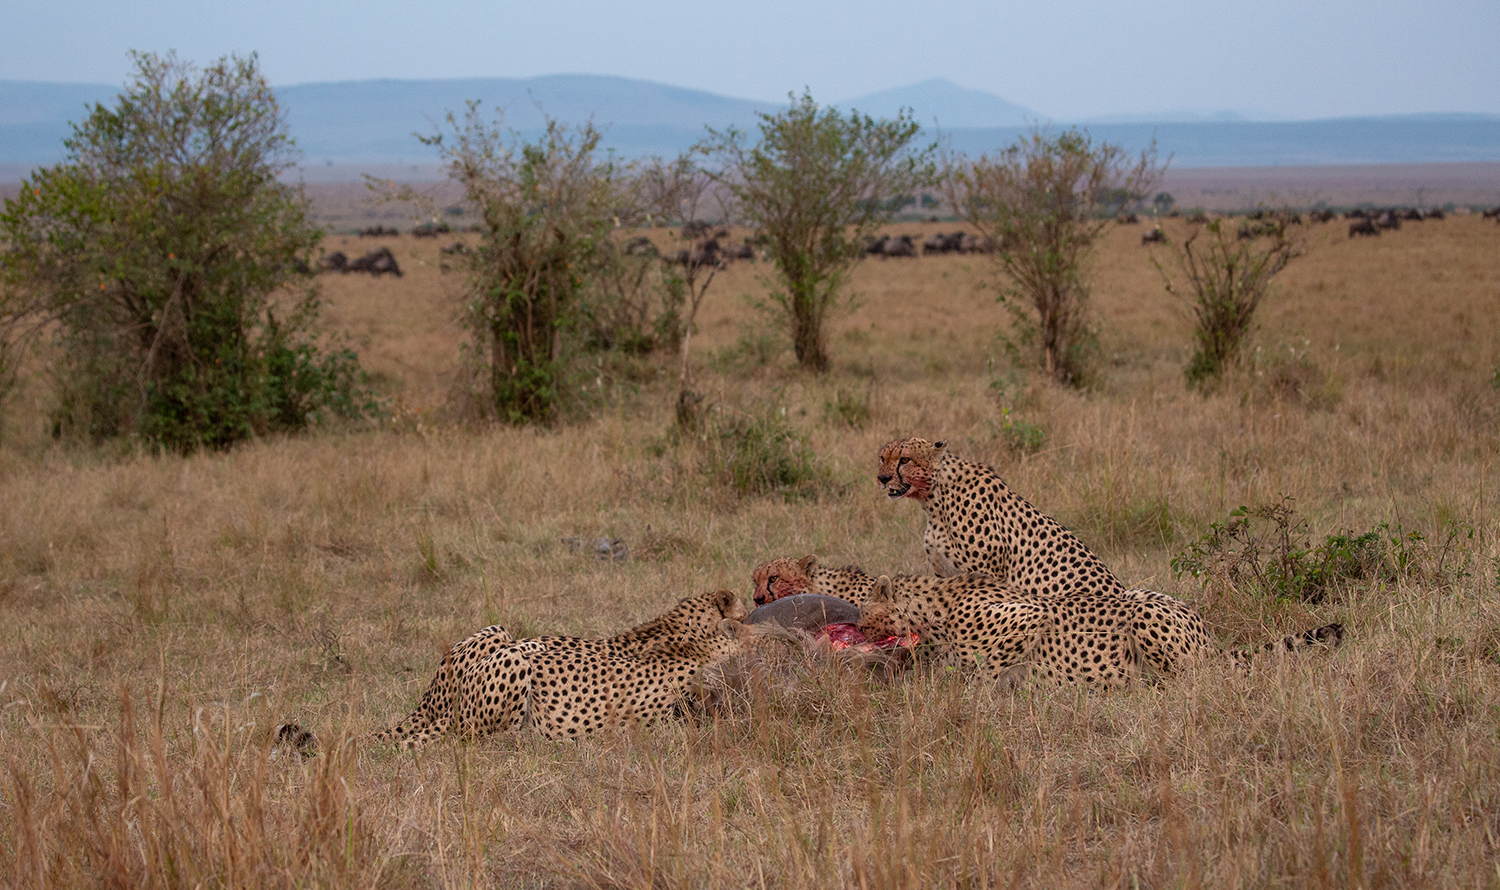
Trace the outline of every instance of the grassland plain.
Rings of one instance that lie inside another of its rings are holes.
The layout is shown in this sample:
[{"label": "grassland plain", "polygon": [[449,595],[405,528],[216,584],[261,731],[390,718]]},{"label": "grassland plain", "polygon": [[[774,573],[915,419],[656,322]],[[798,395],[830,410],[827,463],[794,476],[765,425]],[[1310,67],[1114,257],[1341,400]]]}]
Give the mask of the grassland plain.
[{"label": "grassland plain", "polygon": [[[186,458],[51,445],[35,386],[17,398],[0,456],[0,873],[8,886],[1165,887],[1500,887],[1500,525],[1494,470],[1500,454],[1500,226],[1474,216],[1412,224],[1376,239],[1349,240],[1339,223],[1311,229],[1308,254],[1279,277],[1245,370],[1207,397],[1185,390],[1186,312],[1166,294],[1133,225],[1111,230],[1096,263],[1103,374],[1092,392],[1061,391],[1012,368],[1000,337],[1010,331],[987,261],[969,256],[863,262],[852,278],[859,303],[834,324],[831,374],[805,377],[750,301],[764,291],[764,264],[738,264],[714,280],[694,343],[695,378],[718,412],[776,412],[808,439],[827,476],[806,498],[738,497],[705,471],[713,451],[669,434],[677,381],[672,357],[601,363],[591,386],[604,405],[594,418],[549,429],[465,428],[443,418],[463,332],[453,323],[459,280],[440,274],[437,242],[391,239],[405,278],[324,277],[328,324],[352,338],[395,408],[381,429],[336,430]],[[444,646],[495,620],[517,633],[607,634],[658,613],[685,594],[724,585],[749,593],[750,568],[769,556],[810,553],[880,571],[923,571],[920,510],[881,498],[871,477],[878,445],[903,433],[947,438],[962,455],[992,462],[1016,489],[1080,534],[1127,581],[1193,600],[1225,644],[1251,643],[1334,619],[1350,628],[1345,647],[1236,677],[1209,666],[1169,682],[1106,695],[1037,687],[1005,692],[930,673],[884,682],[824,664],[711,714],[568,744],[508,735],[405,755],[356,740],[404,715],[427,684]],[[1264,598],[1243,587],[1175,577],[1169,560],[1238,505],[1276,502],[1291,494],[1313,537],[1388,526],[1424,535],[1400,574],[1339,587],[1321,604]],[[288,718],[317,730],[321,755],[306,761],[271,751],[272,727]],[[602,562],[564,542],[610,535],[628,542],[629,559]],[[1039,449],[1017,448],[1017,419],[1046,433]]]}]

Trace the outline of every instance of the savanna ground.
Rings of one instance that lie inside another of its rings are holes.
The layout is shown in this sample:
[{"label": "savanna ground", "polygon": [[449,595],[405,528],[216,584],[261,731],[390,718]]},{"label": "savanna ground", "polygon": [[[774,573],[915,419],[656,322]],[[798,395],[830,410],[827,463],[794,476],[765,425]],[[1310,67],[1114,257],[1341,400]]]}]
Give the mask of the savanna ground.
[{"label": "savanna ground", "polygon": [[[50,444],[36,387],[15,400],[0,457],[0,873],[11,886],[597,886],[601,887],[1282,886],[1500,887],[1500,504],[1493,472],[1500,455],[1500,225],[1472,216],[1410,225],[1376,239],[1349,240],[1342,222],[1310,229],[1308,255],[1287,269],[1262,312],[1249,366],[1209,397],[1185,389],[1186,310],[1166,294],[1133,225],[1111,230],[1098,257],[1094,305],[1102,322],[1100,382],[1088,393],[1056,389],[1011,362],[1001,337],[1011,330],[984,257],[864,261],[853,275],[859,305],[834,323],[831,374],[809,378],[749,301],[764,292],[764,264],[737,264],[713,282],[693,345],[695,380],[718,416],[773,414],[807,438],[823,474],[799,497],[739,496],[719,481],[712,448],[670,432],[677,383],[673,356],[602,362],[592,384],[598,415],[551,429],[466,428],[444,418],[462,334],[454,319],[459,280],[439,273],[438,241],[330,239],[327,250],[392,246],[406,277],[324,276],[327,325],[350,336],[394,408],[379,429],[338,430],[184,458]],[[687,594],[726,585],[749,596],[750,568],[771,556],[809,553],[883,572],[924,571],[919,508],[880,497],[872,477],[877,447],[907,433],[948,439],[959,454],[993,463],[1017,490],[1077,532],[1127,581],[1194,601],[1224,644],[1251,643],[1337,619],[1349,628],[1343,649],[1272,662],[1245,678],[1209,665],[1170,682],[1105,695],[1038,687],[1005,692],[922,671],[888,682],[823,664],[715,713],[572,743],[511,734],[405,754],[358,740],[408,713],[447,645],[496,620],[518,633],[606,634],[653,616]],[[1279,502],[1290,495],[1314,542],[1341,530],[1419,532],[1401,572],[1337,586],[1315,605],[1173,574],[1170,560],[1236,507]],[[319,757],[272,756],[272,727],[291,718],[319,733]],[[603,562],[564,543],[621,537],[630,558]]]}]

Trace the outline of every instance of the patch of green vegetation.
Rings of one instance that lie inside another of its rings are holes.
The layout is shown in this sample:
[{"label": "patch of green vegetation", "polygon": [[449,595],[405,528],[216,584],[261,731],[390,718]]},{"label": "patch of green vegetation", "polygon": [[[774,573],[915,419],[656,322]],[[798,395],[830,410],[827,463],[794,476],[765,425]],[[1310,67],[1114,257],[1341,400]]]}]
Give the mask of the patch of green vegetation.
[{"label": "patch of green vegetation", "polygon": [[871,394],[867,389],[863,394],[848,392],[842,389],[836,389],[833,399],[825,402],[824,411],[827,418],[831,423],[840,424],[856,430],[864,430],[872,418]]},{"label": "patch of green vegetation", "polygon": [[1046,442],[1046,431],[1039,425],[1019,417],[1017,413],[1025,400],[1024,393],[1025,379],[1013,370],[1005,376],[992,379],[990,386],[1000,417],[990,422],[992,437],[1003,441],[1012,451],[1020,453],[1037,453]]},{"label": "patch of green vegetation", "polygon": [[778,331],[761,326],[746,328],[733,346],[719,350],[712,360],[713,367],[717,372],[729,374],[767,367],[776,361],[786,350],[787,344],[785,338]]},{"label": "patch of green vegetation", "polygon": [[1179,577],[1186,574],[1204,582],[1214,578],[1234,587],[1246,586],[1268,596],[1314,603],[1325,601],[1330,592],[1343,588],[1418,577],[1443,583],[1466,576],[1467,559],[1453,559],[1461,537],[1473,538],[1473,529],[1456,521],[1445,522],[1444,543],[1433,548],[1425,535],[1383,522],[1360,534],[1347,529],[1330,535],[1314,546],[1307,532],[1307,522],[1297,516],[1293,498],[1284,495],[1279,503],[1236,508],[1225,522],[1212,524],[1208,533],[1190,544],[1170,564]]},{"label": "patch of green vegetation", "polygon": [[813,496],[831,482],[830,473],[817,458],[805,437],[792,427],[781,410],[764,407],[747,412],[718,412],[709,420],[704,438],[709,458],[702,466],[705,473],[740,496],[779,495],[790,498]]}]

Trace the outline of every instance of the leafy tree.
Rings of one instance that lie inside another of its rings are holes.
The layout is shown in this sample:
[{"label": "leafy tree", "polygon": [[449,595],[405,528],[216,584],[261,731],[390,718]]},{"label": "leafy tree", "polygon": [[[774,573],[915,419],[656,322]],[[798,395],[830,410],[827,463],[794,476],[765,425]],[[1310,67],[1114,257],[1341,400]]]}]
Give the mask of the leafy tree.
[{"label": "leafy tree", "polygon": [[372,407],[360,389],[356,358],[347,351],[322,356],[310,338],[319,305],[307,261],[321,236],[300,190],[277,179],[293,165],[294,150],[274,95],[257,68],[257,58],[226,57],[201,72],[171,56],[135,53],[136,74],[112,108],[98,104],[66,141],[67,161],[35,172],[0,215],[0,240],[5,243],[0,279],[8,328],[54,321],[61,349],[55,428],[100,439],[129,432],[178,450],[224,446],[261,432],[300,428],[326,412],[354,415]]},{"label": "leafy tree", "polygon": [[568,357],[568,335],[586,310],[585,297],[601,263],[607,259],[610,233],[623,214],[632,218],[636,202],[624,170],[595,158],[601,133],[590,123],[574,129],[549,119],[546,133],[531,144],[504,130],[500,118],[492,125],[484,121],[477,102],[470,102],[461,122],[453,112],[446,117],[452,133],[421,138],[424,143],[440,147],[451,178],[460,184],[482,218],[479,247],[468,258],[467,321],[472,331],[485,399],[497,418],[511,422],[545,421],[555,416]]},{"label": "leafy tree", "polygon": [[759,144],[747,148],[745,133],[734,128],[711,132],[699,148],[720,163],[713,176],[729,190],[744,218],[766,236],[768,257],[774,262],[782,288],[771,297],[785,314],[798,361],[805,370],[827,371],[829,362],[824,326],[829,314],[838,305],[842,286],[866,236],[890,219],[911,194],[933,178],[932,147],[914,152],[908,148],[920,129],[907,111],[892,121],[852,112],[846,116],[834,108],[821,108],[807,92],[777,115],[761,114]]},{"label": "leafy tree", "polygon": [[1237,357],[1247,334],[1251,330],[1256,310],[1269,291],[1271,279],[1302,253],[1302,244],[1293,234],[1289,210],[1264,214],[1262,220],[1232,233],[1222,217],[1196,227],[1180,246],[1170,244],[1181,283],[1155,257],[1152,261],[1163,277],[1167,292],[1186,300],[1194,314],[1194,352],[1185,371],[1191,384],[1206,385],[1216,380]]},{"label": "leafy tree", "polygon": [[[1154,144],[1133,160],[1122,148],[1108,143],[1094,144],[1088,134],[1074,129],[1052,136],[1039,129],[992,157],[949,159],[945,165],[945,184],[950,204],[972,225],[1001,246],[996,256],[1011,286],[1011,307],[1025,337],[1038,342],[1040,365],[1056,381],[1072,385],[1082,384],[1095,339],[1088,315],[1089,281],[1088,260],[1099,237],[1118,213],[1135,206],[1161,176]],[[1017,303],[1029,304],[1036,314],[1032,319]]]}]

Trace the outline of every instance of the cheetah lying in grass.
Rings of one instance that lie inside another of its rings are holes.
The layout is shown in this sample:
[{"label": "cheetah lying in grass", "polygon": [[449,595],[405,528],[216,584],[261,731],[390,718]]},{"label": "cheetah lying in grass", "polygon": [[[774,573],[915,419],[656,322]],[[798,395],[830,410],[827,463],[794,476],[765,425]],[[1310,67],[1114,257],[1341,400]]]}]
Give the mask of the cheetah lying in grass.
[{"label": "cheetah lying in grass", "polygon": [[1060,685],[1081,684],[1120,687],[1150,676],[1167,676],[1201,661],[1221,659],[1242,670],[1248,670],[1258,652],[1292,651],[1315,645],[1334,647],[1342,641],[1343,626],[1335,623],[1269,643],[1257,649],[1223,651],[1195,627],[1182,624],[1184,605],[1160,594],[1136,597],[1137,591],[1101,595],[1073,593],[1039,597],[1016,592],[993,577],[977,573],[948,578],[900,576],[874,578],[867,602],[861,609],[859,631],[872,638],[914,633],[937,648],[946,663],[973,669],[989,680],[1016,680],[1030,674]]},{"label": "cheetah lying in grass", "polygon": [[[721,590],[686,597],[664,615],[611,638],[544,637],[515,640],[501,625],[487,626],[449,649],[414,711],[397,725],[372,735],[370,739],[412,749],[454,733],[474,738],[498,730],[529,727],[550,738],[575,738],[600,729],[648,722],[675,709],[694,693],[698,677],[707,665],[738,653],[747,634],[741,622],[748,613],[733,591]],[[277,741],[308,753],[316,748],[316,739],[294,723],[277,727]]]},{"label": "cheetah lying in grass", "polygon": [[800,558],[784,557],[766,563],[755,570],[757,596],[774,600],[797,594],[822,594],[860,603],[859,630],[871,640],[913,635],[942,649],[949,662],[979,667],[981,673],[994,679],[1019,664],[1029,664],[1038,674],[1061,684],[1078,683],[1117,686],[1146,675],[1166,676],[1205,658],[1224,658],[1246,668],[1257,651],[1293,650],[1314,644],[1337,646],[1344,632],[1341,624],[1331,624],[1249,650],[1223,651],[1213,642],[1192,606],[1164,594],[1141,590],[1036,595],[1020,592],[991,575],[976,572],[943,579],[935,576],[872,576],[855,567],[822,568],[814,555]]},{"label": "cheetah lying in grass", "polygon": [[664,615],[622,634],[607,638],[540,637],[515,641],[499,639],[504,629],[489,627],[451,648],[416,710],[404,721],[373,736],[374,740],[412,748],[453,732],[471,736],[528,726],[551,738],[577,737],[601,728],[648,721],[677,707],[692,690],[695,679],[708,662],[734,654],[741,645],[739,623],[748,613],[733,591],[721,590],[685,598]]}]

